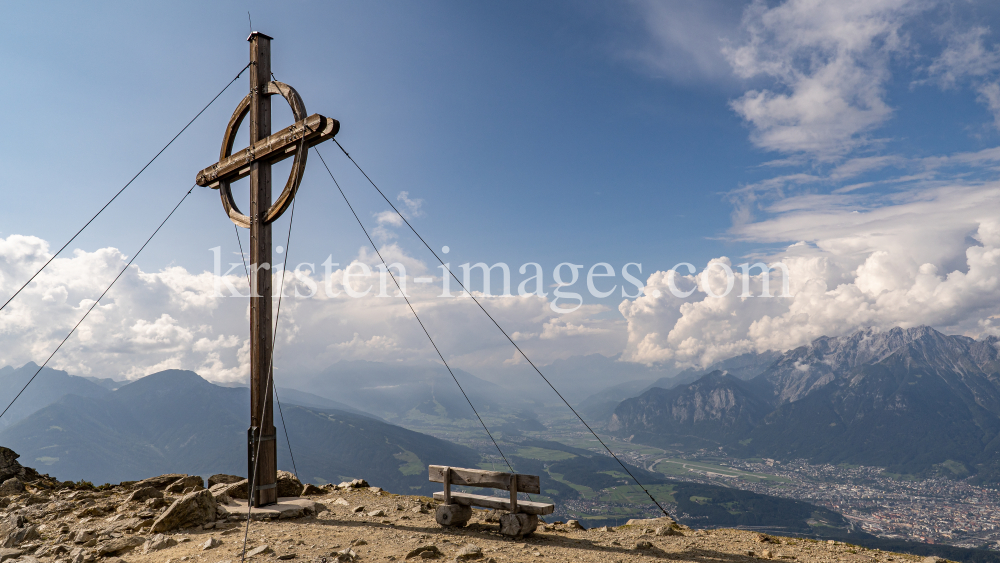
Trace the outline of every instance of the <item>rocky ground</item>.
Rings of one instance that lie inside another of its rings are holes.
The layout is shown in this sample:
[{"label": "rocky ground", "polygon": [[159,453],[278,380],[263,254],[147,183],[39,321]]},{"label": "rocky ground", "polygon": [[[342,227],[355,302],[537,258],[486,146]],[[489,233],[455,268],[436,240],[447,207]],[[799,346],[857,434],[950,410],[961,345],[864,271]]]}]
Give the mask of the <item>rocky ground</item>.
[{"label": "rocky ground", "polygon": [[693,531],[666,519],[634,521],[623,527],[585,530],[575,522],[540,523],[536,532],[520,539],[500,535],[497,513],[478,509],[467,526],[444,529],[434,521],[435,502],[431,498],[395,495],[358,481],[322,488],[303,486],[285,472],[279,480],[279,496],[295,498],[280,505],[284,508],[253,514],[247,527],[245,478],[214,475],[207,485],[198,476],[168,475],[107,487],[95,487],[86,483],[61,483],[16,464],[16,454],[0,447],[0,562],[33,563],[235,563],[241,560],[246,536],[246,560],[260,563],[295,560],[316,563],[423,560],[499,562],[555,561],[604,563],[673,560],[706,563],[770,559],[806,562],[919,562],[921,557],[877,551],[839,543],[774,537],[738,530]]}]

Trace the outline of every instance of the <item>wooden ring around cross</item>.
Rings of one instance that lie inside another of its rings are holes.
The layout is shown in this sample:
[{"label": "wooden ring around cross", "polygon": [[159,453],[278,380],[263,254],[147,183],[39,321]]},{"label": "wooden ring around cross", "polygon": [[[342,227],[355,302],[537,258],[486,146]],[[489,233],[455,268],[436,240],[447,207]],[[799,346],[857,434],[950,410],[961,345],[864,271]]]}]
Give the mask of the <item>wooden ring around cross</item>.
[{"label": "wooden ring around cross", "polygon": [[292,169],[283,191],[261,217],[267,225],[281,216],[291,203],[301,182],[309,148],[332,138],[339,132],[340,124],[338,120],[316,114],[306,117],[305,107],[300,96],[291,86],[276,81],[267,83],[265,95],[281,94],[288,103],[296,121],[288,127],[254,143],[249,147],[232,155],[232,149],[237,132],[243,120],[249,112],[252,96],[248,94],[238,105],[228,124],[221,149],[219,162],[200,171],[196,178],[196,185],[219,189],[225,212],[236,225],[246,228],[250,227],[251,219],[240,211],[233,199],[230,184],[249,175],[253,162],[274,163],[294,156]]},{"label": "wooden ring around cross", "polygon": [[[309,147],[304,143],[299,143],[295,153],[290,175],[282,192],[270,207],[265,217],[265,223],[271,223],[285,212],[295,195],[300,184],[305,167]],[[232,154],[233,144],[241,123],[248,114],[252,95],[248,94],[238,105],[229,122],[223,141],[220,154],[220,163]],[[266,95],[280,94],[289,104],[296,122],[306,119],[305,106],[299,94],[292,86],[276,81],[267,83]],[[233,198],[229,181],[220,181],[220,194],[224,208],[231,220],[240,227],[250,228],[250,218],[239,210]],[[254,154],[252,148],[248,153],[247,166],[253,161]]]}]

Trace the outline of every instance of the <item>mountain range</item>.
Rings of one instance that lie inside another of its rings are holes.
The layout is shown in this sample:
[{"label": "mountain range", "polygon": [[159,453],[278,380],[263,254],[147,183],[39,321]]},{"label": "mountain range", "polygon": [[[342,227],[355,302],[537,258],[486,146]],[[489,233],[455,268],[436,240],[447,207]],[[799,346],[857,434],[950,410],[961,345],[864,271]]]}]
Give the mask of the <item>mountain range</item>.
[{"label": "mountain range", "polygon": [[996,336],[977,340],[964,336],[943,334],[928,327],[863,330],[845,337],[824,337],[781,355],[753,377],[740,377],[717,369],[692,383],[667,389],[655,387],[618,404],[607,425],[608,430],[619,437],[662,447],[721,448],[739,457],[768,457],[778,459],[806,459],[814,463],[842,463],[881,466],[893,473],[963,477],[973,474],[984,482],[1000,482],[1000,354]]},{"label": "mountain range", "polygon": [[678,372],[669,372],[665,375],[653,380],[647,379],[635,379],[623,382],[601,390],[583,399],[579,404],[580,411],[597,427],[602,427],[613,414],[618,405],[625,400],[639,395],[655,388],[662,389],[671,389],[678,386],[692,383],[704,376],[715,371],[722,371],[741,379],[749,379],[758,374],[780,357],[781,353],[773,351],[767,351],[760,353],[747,353],[720,361],[704,369],[689,368]]},{"label": "mountain range", "polygon": [[[63,372],[44,370],[35,381],[47,393],[35,392],[34,407],[56,393],[55,382],[89,392],[91,396],[65,394],[0,430],[0,443],[19,453],[22,461],[64,480],[84,480],[99,483],[135,480],[162,473],[191,473],[206,476],[214,473],[245,474],[245,439],[249,389],[214,385],[190,371],[167,370],[130,382],[104,386]],[[393,492],[427,494],[441,486],[427,482],[426,471],[429,463],[478,468],[484,460],[472,449],[385,422],[372,414],[327,408],[344,404],[294,389],[282,389],[283,407],[276,415],[279,468],[294,471],[305,481],[323,483],[362,477]],[[503,445],[517,471],[541,475],[545,483],[543,497],[555,501],[563,513],[575,506],[571,501],[615,502],[622,509],[618,488],[635,492],[622,468],[610,457],[551,441],[521,438]],[[713,524],[771,525],[811,534],[810,515],[821,512],[829,525],[846,531],[851,525],[836,513],[797,501],[677,482],[630,464],[630,470],[648,486],[659,487],[666,500],[676,503],[683,513]],[[590,524],[613,523],[621,516],[586,515]],[[630,500],[625,510],[648,510],[645,496]],[[727,506],[724,519],[708,500],[693,504],[689,498],[710,499]],[[20,373],[18,382],[38,369],[31,365],[1,373]],[[672,490],[683,490],[683,495],[670,495]],[[436,390],[433,379],[426,384]]]},{"label": "mountain range", "polygon": [[[245,442],[249,389],[215,385],[188,371],[168,370],[129,382],[82,378],[46,368],[9,413],[15,415],[0,432],[0,444],[20,452],[22,461],[61,479],[109,482],[133,480],[164,473],[245,474]],[[440,487],[427,482],[426,469],[430,463],[469,467],[486,466],[477,451],[382,420],[412,421],[422,416],[472,417],[449,375],[415,371],[405,385],[398,383],[403,372],[396,366],[384,366],[381,378],[357,362],[333,367],[315,391],[333,394],[339,401],[295,389],[279,388],[284,407],[277,414],[279,468],[295,471],[302,480],[319,484],[359,477],[397,493],[427,494]],[[705,374],[691,370],[665,379],[629,381],[627,387],[643,394],[618,406],[611,423],[627,422],[625,407],[638,405],[652,408],[679,398],[694,415],[664,421],[649,416],[635,441],[687,441],[700,445],[721,443],[745,453],[758,447],[771,414],[819,396],[819,390],[833,388],[838,372],[884,364],[890,369],[900,369],[887,360],[909,345],[936,357],[943,353],[921,338],[945,339],[943,346],[956,338],[973,360],[954,364],[963,366],[996,366],[995,342],[943,336],[928,329],[922,335],[907,331],[888,335],[891,340],[875,345],[884,335],[871,333],[868,340],[828,339],[771,360],[767,355],[736,357],[711,367],[727,367]],[[876,542],[835,512],[806,503],[715,486],[680,482],[631,465],[630,470],[661,499],[675,506],[680,516],[700,526],[753,526],[860,542]],[[607,503],[608,514],[591,514],[593,507],[571,516],[610,524],[631,511],[648,512],[648,498],[634,487],[611,457],[549,441],[514,436],[502,444],[516,470],[543,476],[543,497],[552,500],[565,512],[582,504]],[[486,415],[508,411],[507,424],[540,425],[525,412],[510,417],[505,390],[459,371],[456,375]],[[0,369],[2,392],[14,396],[37,369],[36,365]],[[807,385],[796,387],[794,375],[815,364],[816,373],[807,374]],[[707,410],[705,396],[725,399]],[[725,416],[704,416],[721,408]],[[766,369],[755,377],[752,372],[766,363]],[[649,387],[658,381],[673,388]],[[288,429],[287,440],[280,421],[282,417]],[[289,457],[288,440],[296,456]]]},{"label": "mountain range", "polygon": [[[0,428],[5,428],[28,416],[32,413],[53,403],[63,396],[69,394],[90,398],[98,398],[106,395],[112,391],[106,386],[84,377],[73,376],[64,371],[45,367],[39,372],[37,363],[29,362],[19,368],[8,366],[0,368],[0,410],[10,407],[0,420]],[[37,372],[38,376],[31,380]],[[31,385],[25,387],[30,380]]]},{"label": "mountain range", "polygon": [[[249,389],[216,386],[190,371],[166,370],[94,396],[68,394],[0,430],[0,443],[18,452],[25,462],[62,479],[94,481],[99,483],[141,479],[153,475],[176,472],[209,475],[215,473],[246,475],[245,437],[249,404]],[[434,488],[427,482],[426,467],[430,463],[476,467],[481,457],[471,449],[381,421],[370,415],[292,404],[286,399],[282,411],[295,457],[293,462],[277,415],[279,468],[296,471],[303,481],[321,483],[364,477],[374,484],[399,492],[429,493]]]}]

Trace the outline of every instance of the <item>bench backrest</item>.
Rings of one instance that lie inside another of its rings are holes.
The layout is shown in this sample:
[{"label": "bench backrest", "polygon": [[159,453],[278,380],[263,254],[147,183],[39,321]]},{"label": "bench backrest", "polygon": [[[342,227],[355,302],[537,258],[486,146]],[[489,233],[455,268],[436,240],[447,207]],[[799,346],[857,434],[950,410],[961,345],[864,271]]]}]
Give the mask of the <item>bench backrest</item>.
[{"label": "bench backrest", "polygon": [[429,482],[445,483],[445,470],[450,469],[450,485],[468,486],[511,490],[512,476],[516,476],[516,491],[532,494],[540,494],[540,476],[507,473],[484,470],[459,468],[434,465],[429,465]]}]

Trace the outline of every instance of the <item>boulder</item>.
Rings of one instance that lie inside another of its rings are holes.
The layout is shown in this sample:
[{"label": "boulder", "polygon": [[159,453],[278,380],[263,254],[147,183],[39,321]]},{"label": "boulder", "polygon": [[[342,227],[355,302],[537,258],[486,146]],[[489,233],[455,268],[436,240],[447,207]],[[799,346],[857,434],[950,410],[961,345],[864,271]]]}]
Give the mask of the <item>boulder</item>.
[{"label": "boulder", "polygon": [[444,555],[437,546],[430,544],[428,545],[420,546],[407,553],[404,559],[421,558],[427,559],[432,558],[438,558]]},{"label": "boulder", "polygon": [[146,500],[143,504],[147,510],[158,510],[162,508],[167,507],[173,502],[166,498],[160,498],[154,498]]},{"label": "boulder", "polygon": [[[135,530],[143,526],[145,519],[136,517],[124,517],[117,520],[114,520],[113,523],[104,529],[104,533],[122,532]],[[116,517],[123,516],[120,512]],[[148,523],[149,524],[153,523],[151,519]]]},{"label": "boulder", "polygon": [[11,560],[16,559],[22,556],[24,552],[21,550],[9,548],[0,548],[0,562],[7,560]]},{"label": "boulder", "polygon": [[183,474],[166,474],[150,478],[135,483],[131,486],[135,489],[147,487],[152,487],[162,491],[168,486],[180,479],[187,476]]},{"label": "boulder", "polygon": [[19,494],[25,491],[25,487],[21,480],[16,477],[12,477],[3,481],[0,485],[0,496],[10,496]]},{"label": "boulder", "polygon": [[143,545],[143,554],[146,554],[171,547],[179,543],[174,539],[161,534],[157,534],[147,540]]},{"label": "boulder", "polygon": [[219,484],[231,484],[246,480],[246,478],[232,475],[222,474],[217,474],[209,477],[208,482],[208,488],[210,489]]},{"label": "boulder", "polygon": [[25,506],[29,506],[48,503],[51,500],[45,496],[32,494],[29,494],[29,496],[22,500]]},{"label": "boulder", "polygon": [[201,549],[204,550],[208,550],[213,549],[222,545],[222,541],[216,538],[210,537],[202,544]]},{"label": "boulder", "polygon": [[626,522],[625,526],[638,526],[651,528],[662,527],[667,528],[678,529],[682,528],[671,518],[667,517],[659,517],[661,518],[649,519],[631,519]]},{"label": "boulder", "polygon": [[89,517],[102,517],[106,516],[110,508],[105,506],[99,505],[94,505],[86,508],[78,512],[77,515],[78,518]]},{"label": "boulder", "polygon": [[278,511],[278,515],[279,519],[294,519],[304,517],[309,511],[304,507],[285,503],[281,503],[273,506],[281,507]]},{"label": "boulder", "polygon": [[455,556],[455,561],[465,561],[483,558],[483,553],[481,548],[472,544],[468,544],[461,549]]},{"label": "boulder", "polygon": [[153,524],[151,530],[153,532],[162,532],[180,528],[199,526],[215,520],[217,503],[211,492],[207,490],[202,490],[186,494],[177,500],[159,516]]},{"label": "boulder", "polygon": [[297,477],[291,473],[286,471],[277,471],[277,497],[300,497],[304,487]]},{"label": "boulder", "polygon": [[219,483],[211,487],[212,494],[220,499],[222,495],[236,499],[247,499],[248,497],[247,490],[248,482],[247,478],[234,483],[228,484]]},{"label": "boulder", "polygon": [[40,537],[36,526],[26,526],[25,520],[22,515],[12,514],[0,521],[0,547],[5,548],[16,548],[20,543],[37,539]]},{"label": "boulder", "polygon": [[199,476],[188,475],[182,477],[165,487],[164,491],[168,493],[182,493],[186,494],[195,491],[204,489],[204,480]]},{"label": "boulder", "polygon": [[312,484],[305,484],[302,492],[300,496],[308,496],[319,495],[326,494],[324,490]]},{"label": "boulder", "polygon": [[353,479],[355,480],[342,482],[335,488],[342,490],[348,489],[363,488],[368,488],[370,486],[366,480],[362,479]]},{"label": "boulder", "polygon": [[650,550],[654,549],[654,545],[648,541],[638,541],[633,549],[640,550]]},{"label": "boulder", "polygon": [[95,560],[93,553],[90,550],[82,548],[75,548],[70,552],[69,557],[70,563],[89,563]]},{"label": "boulder", "polygon": [[3,482],[13,477],[21,476],[23,473],[23,467],[17,461],[19,455],[9,448],[4,447],[0,447],[0,482]]},{"label": "boulder", "polygon": [[265,555],[274,552],[268,545],[263,545],[252,549],[246,552],[246,557],[253,557],[259,555]]},{"label": "boulder", "polygon": [[163,498],[163,494],[159,489],[149,486],[151,487],[145,487],[135,490],[127,497],[126,502],[144,502],[147,500],[152,499]]},{"label": "boulder", "polygon": [[35,557],[49,557],[58,558],[58,556],[64,553],[68,553],[70,551],[66,546],[59,544],[53,545],[46,545],[35,551]]},{"label": "boulder", "polygon": [[124,536],[99,544],[96,549],[97,556],[105,557],[128,552],[144,543],[143,538],[136,536]]},{"label": "boulder", "polygon": [[16,530],[25,526],[25,520],[23,516],[19,514],[12,514],[0,520],[0,538],[1,538]]},{"label": "boulder", "polygon": [[7,548],[15,548],[21,543],[39,539],[40,535],[36,526],[24,526],[10,529],[7,533],[0,537],[0,547]]}]

